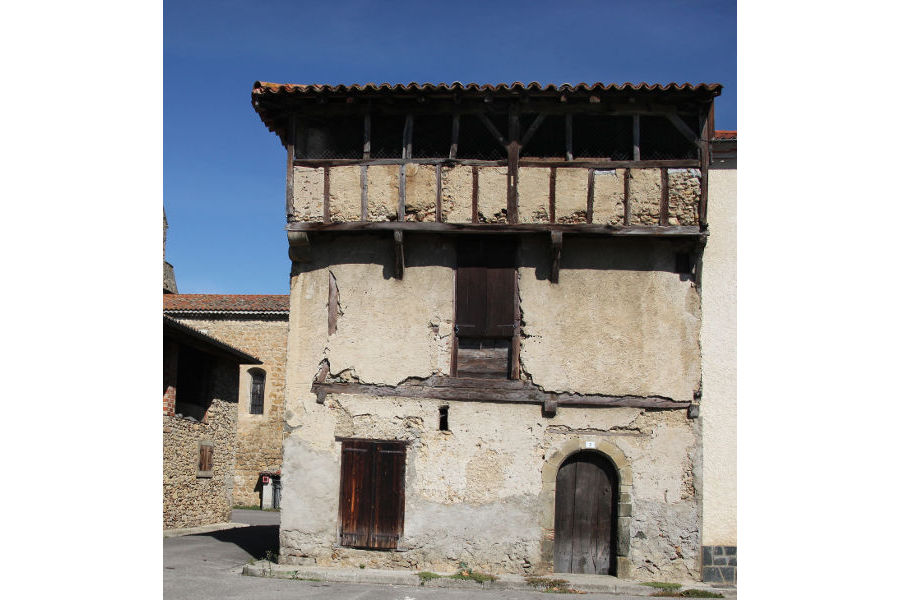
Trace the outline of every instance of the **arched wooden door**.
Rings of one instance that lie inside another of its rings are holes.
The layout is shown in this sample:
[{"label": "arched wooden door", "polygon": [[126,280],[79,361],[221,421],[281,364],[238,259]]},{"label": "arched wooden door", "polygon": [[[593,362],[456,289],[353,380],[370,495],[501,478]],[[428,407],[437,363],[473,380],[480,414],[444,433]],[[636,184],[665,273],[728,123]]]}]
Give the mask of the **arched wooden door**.
[{"label": "arched wooden door", "polygon": [[572,455],[563,462],[558,471],[556,481],[554,564],[554,572],[567,573],[615,574],[615,529],[618,492],[618,477],[613,464],[598,452],[583,451]]}]

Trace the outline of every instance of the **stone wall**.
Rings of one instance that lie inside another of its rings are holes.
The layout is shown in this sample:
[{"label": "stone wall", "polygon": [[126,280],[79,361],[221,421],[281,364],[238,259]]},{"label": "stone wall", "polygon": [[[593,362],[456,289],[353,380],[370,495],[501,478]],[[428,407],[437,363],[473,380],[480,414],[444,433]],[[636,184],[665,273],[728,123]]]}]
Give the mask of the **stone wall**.
[{"label": "stone wall", "polygon": [[[261,471],[276,471],[281,468],[282,451],[285,365],[288,322],[286,315],[246,315],[224,314],[220,316],[176,316],[178,320],[232,346],[259,358],[264,364],[240,367],[236,413],[237,417],[237,439],[233,497],[234,504],[258,506],[260,502],[259,475]],[[266,374],[263,414],[250,414],[250,394],[251,378],[248,371],[252,368],[263,369]]]},{"label": "stone wall", "polygon": [[[336,222],[361,220],[362,168],[366,171],[368,221],[398,221],[401,169],[399,165],[374,165],[366,167],[354,166],[331,167],[329,177],[329,198],[331,219]],[[624,225],[625,169],[589,169],[569,167],[556,169],[555,189],[556,219],[558,223],[587,223],[589,178],[594,178],[593,224]],[[476,169],[478,173],[478,221],[482,223],[507,223],[507,167],[476,167],[459,165],[440,167],[442,220],[449,223],[470,223],[472,219],[473,177]],[[435,222],[437,179],[436,166],[411,163],[405,166],[406,188],[405,221]],[[519,171],[519,217],[521,223],[550,223],[550,167],[521,167]],[[295,166],[294,171],[292,212],[287,216],[291,222],[322,222],[324,206],[324,169]],[[669,225],[697,225],[700,193],[700,175],[698,169],[667,169],[669,180]],[[632,209],[631,225],[658,225],[661,193],[661,169],[631,169],[630,198]]]},{"label": "stone wall", "polygon": [[[163,517],[165,529],[190,527],[230,521],[235,452],[237,409],[237,365],[218,361],[212,369],[211,403],[205,423],[166,414],[163,418]],[[200,442],[211,442],[213,447],[213,477],[198,477]],[[165,389],[172,387],[164,380]]]},{"label": "stone wall", "polygon": [[[393,385],[412,377],[449,374],[452,337],[455,253],[453,243],[445,238],[409,235],[403,281],[387,277],[393,262],[392,240],[376,236],[316,240],[310,264],[295,263],[291,283],[291,333],[289,337],[286,420],[280,555],[285,562],[453,570],[461,560],[473,567],[495,572],[546,573],[552,569],[555,468],[547,465],[590,442],[621,458],[619,575],[641,579],[700,578],[700,431],[684,410],[561,407],[555,418],[542,417],[540,406],[330,394],[320,406],[309,387],[323,360],[328,359],[332,376],[352,381]],[[523,322],[521,365],[524,376],[546,391],[663,396],[681,401],[690,401],[700,385],[699,298],[692,282],[674,272],[674,248],[665,241],[574,239],[564,245],[559,284],[549,284],[549,241],[526,237],[519,252],[518,282]],[[335,436],[408,440],[405,523],[400,552],[380,552],[340,548],[338,541],[340,445]],[[333,276],[341,293],[336,334],[327,335],[328,279]],[[438,431],[438,407],[449,405],[449,432]]]}]

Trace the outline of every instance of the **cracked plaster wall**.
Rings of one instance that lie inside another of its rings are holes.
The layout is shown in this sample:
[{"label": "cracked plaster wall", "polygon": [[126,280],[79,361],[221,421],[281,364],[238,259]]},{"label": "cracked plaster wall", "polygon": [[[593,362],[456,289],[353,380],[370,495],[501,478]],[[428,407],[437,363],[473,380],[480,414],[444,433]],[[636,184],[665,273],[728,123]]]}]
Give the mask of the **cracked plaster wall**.
[{"label": "cracked plaster wall", "polygon": [[[555,418],[543,418],[539,406],[331,394],[321,406],[309,388],[322,360],[328,358],[332,376],[367,383],[396,384],[408,378],[449,373],[453,308],[453,245],[444,238],[410,235],[407,241],[407,263],[402,282],[389,277],[394,253],[389,238],[355,235],[352,246],[338,239],[313,243],[311,264],[295,264],[291,284],[291,319],[288,352],[286,427],[290,434],[284,446],[281,558],[286,563],[454,570],[459,561],[492,572],[544,573],[553,568],[546,550],[552,537],[553,493],[542,487],[542,470],[548,458],[573,440],[604,439],[621,450],[633,471],[632,518],[627,521],[629,572],[620,574],[640,579],[699,578],[699,440],[695,421],[688,421],[684,411],[561,407]],[[565,244],[559,285],[548,282],[549,244],[535,241],[522,244],[520,283],[526,337],[523,341],[522,367],[535,384],[550,389],[613,394],[654,394],[688,400],[699,383],[698,304],[692,284],[672,272],[673,253],[667,244],[640,244],[626,249],[573,239]],[[400,552],[382,552],[343,548],[338,545],[338,510],[340,447],[335,437],[408,440],[405,522]],[[327,308],[330,273],[341,292],[336,334],[328,336]],[[449,405],[450,432],[438,432],[438,407]]]}]

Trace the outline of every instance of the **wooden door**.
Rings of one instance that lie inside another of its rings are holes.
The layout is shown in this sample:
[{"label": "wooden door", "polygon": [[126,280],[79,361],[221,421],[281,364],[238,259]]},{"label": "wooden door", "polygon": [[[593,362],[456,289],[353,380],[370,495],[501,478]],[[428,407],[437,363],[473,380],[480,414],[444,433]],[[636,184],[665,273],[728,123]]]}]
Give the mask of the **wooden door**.
[{"label": "wooden door", "polygon": [[405,497],[404,487],[406,448],[402,442],[359,440],[345,440],[342,445],[341,483],[340,496],[341,545],[354,547],[387,549],[396,548],[403,529]]},{"label": "wooden door", "polygon": [[618,484],[616,472],[611,463],[597,452],[580,452],[568,458],[559,469],[556,482],[554,563],[554,572],[569,573],[615,574],[614,548],[615,544],[616,502],[618,495]]}]

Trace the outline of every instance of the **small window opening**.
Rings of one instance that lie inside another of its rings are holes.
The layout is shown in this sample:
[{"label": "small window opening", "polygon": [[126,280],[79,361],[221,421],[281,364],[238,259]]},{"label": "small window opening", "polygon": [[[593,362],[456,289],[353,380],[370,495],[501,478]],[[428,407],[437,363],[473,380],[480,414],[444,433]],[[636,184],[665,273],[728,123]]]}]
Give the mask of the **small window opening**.
[{"label": "small window opening", "polygon": [[412,139],[412,156],[419,158],[441,158],[449,156],[452,133],[452,115],[422,115],[414,117],[414,123]]},{"label": "small window opening", "polygon": [[295,157],[313,159],[361,159],[363,148],[363,121],[361,117],[338,117],[334,118],[305,118],[298,125],[295,143]]},{"label": "small window opening", "polygon": [[679,274],[691,274],[693,266],[692,263],[692,257],[690,253],[686,252],[680,252],[675,254],[675,271]]},{"label": "small window opening", "polygon": [[448,419],[449,413],[449,406],[441,406],[439,409],[439,431],[449,431]]},{"label": "small window opening", "polygon": [[371,120],[371,158],[378,159],[402,158],[403,137],[405,122],[405,116],[399,115],[372,115]]},{"label": "small window opening", "polygon": [[[507,158],[507,153],[477,115],[461,115],[460,120],[457,157],[461,159],[492,160],[502,160]],[[506,124],[500,117],[488,115],[488,119],[492,122],[498,131],[505,136],[508,128]]]},{"label": "small window opening", "polygon": [[265,372],[261,369],[251,369],[249,373],[251,377],[250,410],[250,414],[263,414],[264,410]]},{"label": "small window opening", "polygon": [[[566,154],[565,123],[564,117],[560,115],[550,115],[545,118],[528,141],[522,148],[521,155],[525,157],[564,158]],[[532,125],[537,116],[526,114],[521,116],[520,127],[521,135],[525,135]]]}]

